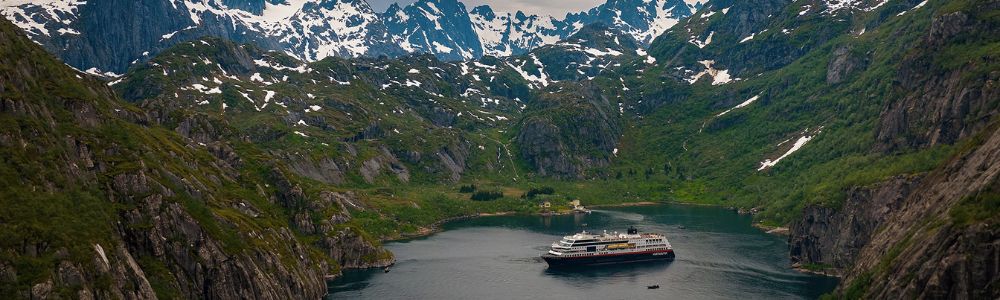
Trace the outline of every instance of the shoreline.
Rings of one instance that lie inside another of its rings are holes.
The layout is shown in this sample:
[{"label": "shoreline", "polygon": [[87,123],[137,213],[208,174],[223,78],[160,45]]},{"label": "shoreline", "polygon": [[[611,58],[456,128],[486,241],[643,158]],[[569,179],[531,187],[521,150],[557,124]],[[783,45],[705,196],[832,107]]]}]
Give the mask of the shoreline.
[{"label": "shoreline", "polygon": [[439,220],[426,226],[419,227],[417,231],[413,233],[402,234],[397,237],[386,238],[380,239],[380,242],[388,242],[399,241],[418,238],[429,236],[441,231],[441,225],[447,222],[480,217],[502,216],[515,215],[517,212],[509,211],[500,211],[502,212],[480,213],[456,216]]},{"label": "shoreline", "polygon": [[751,225],[758,229],[763,231],[768,234],[774,234],[772,235],[782,236],[786,237],[790,235],[790,231],[789,227],[781,226],[774,226],[766,225],[759,223],[755,223]]},{"label": "shoreline", "polygon": [[791,269],[804,274],[808,274],[821,276],[832,277],[836,278],[841,279],[843,278],[841,273],[839,269],[833,268],[826,269],[822,270],[814,270],[805,268],[798,266],[793,265]]},{"label": "shoreline", "polygon": [[[572,210],[565,210],[567,211],[520,213],[512,211],[489,212],[455,216],[439,220],[426,226],[420,227],[415,233],[403,234],[397,237],[380,239],[379,242],[390,242],[421,238],[430,236],[436,233],[443,231],[442,225],[448,222],[472,218],[519,215],[548,216],[572,214]],[[717,207],[724,207],[720,205],[700,203],[692,203],[672,201],[640,201],[636,202],[629,202],[609,204],[602,204],[587,206],[591,208],[634,207],[672,204]],[[760,230],[767,234],[787,237],[789,234],[789,228],[784,226],[772,226],[759,223],[752,223],[751,226]],[[831,277],[842,278],[842,276],[836,269],[824,270],[812,270],[793,265],[792,264],[791,269],[804,274],[818,275]],[[348,268],[351,269],[361,270],[369,268]],[[336,276],[325,278],[329,280],[340,276]]]},{"label": "shoreline", "polygon": [[[455,216],[436,221],[426,226],[421,226],[415,233],[402,234],[397,237],[386,238],[380,239],[380,242],[388,242],[399,241],[418,238],[429,236],[441,231],[441,225],[447,222],[480,217],[506,216],[515,215],[550,216],[573,214],[572,210],[564,210],[566,211],[544,212],[520,213],[513,211],[489,212]],[[627,207],[646,206],[670,204],[675,204],[690,205],[686,203],[674,202],[638,201],[640,202],[629,202],[610,204],[602,204],[587,206],[591,208],[610,207]],[[689,204],[692,205],[700,205],[698,204]]]},{"label": "shoreline", "polygon": [[628,202],[612,204],[601,204],[586,206],[591,208],[608,207],[624,207],[647,206],[667,204],[670,202],[641,201],[637,202]]}]

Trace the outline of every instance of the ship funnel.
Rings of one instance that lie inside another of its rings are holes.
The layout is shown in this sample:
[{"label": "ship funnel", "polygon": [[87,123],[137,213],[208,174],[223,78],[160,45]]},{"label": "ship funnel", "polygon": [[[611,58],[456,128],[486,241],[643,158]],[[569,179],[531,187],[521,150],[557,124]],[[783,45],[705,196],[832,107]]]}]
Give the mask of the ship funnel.
[{"label": "ship funnel", "polygon": [[638,231],[634,226],[630,226],[627,231],[629,235],[630,234],[637,234],[638,232]]}]

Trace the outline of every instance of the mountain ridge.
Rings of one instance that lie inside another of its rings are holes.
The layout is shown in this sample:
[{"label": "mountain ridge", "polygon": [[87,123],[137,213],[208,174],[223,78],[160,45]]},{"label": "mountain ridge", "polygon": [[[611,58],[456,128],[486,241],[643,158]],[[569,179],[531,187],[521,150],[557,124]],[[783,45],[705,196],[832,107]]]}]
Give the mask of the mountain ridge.
[{"label": "mountain ridge", "polygon": [[411,54],[430,53],[446,60],[478,59],[484,55],[503,56],[522,54],[541,45],[551,44],[569,36],[586,24],[603,23],[630,34],[644,45],[651,42],[651,37],[693,12],[700,3],[685,4],[679,0],[666,0],[621,2],[612,0],[589,11],[566,15],[564,21],[548,16],[525,15],[521,12],[495,12],[482,5],[469,12],[461,2],[454,0],[422,0],[403,7],[392,5],[384,12],[375,12],[365,0],[305,0],[285,1],[263,0],[242,1],[228,0],[162,0],[137,2],[46,0],[37,2],[6,2],[0,9],[0,13],[20,27],[33,39],[74,67],[98,75],[113,76],[124,72],[134,63],[145,60],[174,44],[209,35],[241,42],[253,42],[266,49],[283,51],[302,60],[315,61],[330,56],[346,57],[383,56],[395,57]]}]

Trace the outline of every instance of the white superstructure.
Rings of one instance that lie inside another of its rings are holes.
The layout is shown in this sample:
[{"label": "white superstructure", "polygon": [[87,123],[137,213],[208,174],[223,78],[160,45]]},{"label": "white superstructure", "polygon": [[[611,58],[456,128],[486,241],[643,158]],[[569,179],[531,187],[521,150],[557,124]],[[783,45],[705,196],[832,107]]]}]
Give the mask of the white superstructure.
[{"label": "white superstructure", "polygon": [[570,236],[565,236],[559,241],[552,244],[548,254],[561,257],[577,257],[644,253],[657,253],[672,250],[670,243],[663,235],[651,233],[639,233],[631,228],[627,234],[618,232],[595,234],[584,231]]}]

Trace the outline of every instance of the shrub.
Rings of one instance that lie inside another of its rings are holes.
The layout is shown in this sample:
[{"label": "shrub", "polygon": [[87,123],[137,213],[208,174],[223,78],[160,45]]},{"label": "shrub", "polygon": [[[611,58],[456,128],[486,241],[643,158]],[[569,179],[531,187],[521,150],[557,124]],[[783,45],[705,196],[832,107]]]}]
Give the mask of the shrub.
[{"label": "shrub", "polygon": [[555,193],[555,190],[551,187],[542,187],[540,188],[532,188],[526,193],[521,197],[524,198],[533,198],[537,195],[551,195]]},{"label": "shrub", "polygon": [[472,193],[476,191],[476,186],[471,184],[469,185],[464,185],[460,187],[459,192],[462,193]]},{"label": "shrub", "polygon": [[477,191],[471,195],[470,199],[474,201],[489,201],[501,198],[503,197],[503,193],[500,191]]}]

